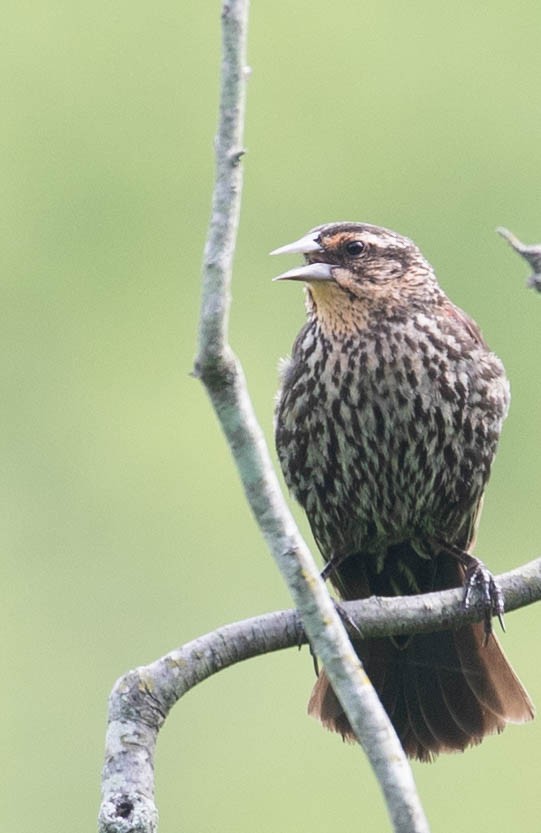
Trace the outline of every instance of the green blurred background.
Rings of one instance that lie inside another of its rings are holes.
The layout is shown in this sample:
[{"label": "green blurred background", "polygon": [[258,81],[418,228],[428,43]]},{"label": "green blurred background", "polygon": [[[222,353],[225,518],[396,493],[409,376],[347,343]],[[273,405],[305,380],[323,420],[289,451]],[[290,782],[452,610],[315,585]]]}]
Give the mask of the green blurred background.
[{"label": "green blurred background", "polygon": [[[1,218],[4,422],[2,433],[2,629],[4,679],[1,694],[3,768],[0,818],[4,829],[18,833],[95,829],[108,692],[121,673],[221,624],[291,604],[249,513],[227,449],[201,386],[189,376],[195,349],[201,257],[210,205],[218,83],[220,10],[218,2],[20,2],[4,6],[2,39]],[[493,233],[497,224],[507,225],[526,241],[541,241],[538,180],[541,139],[541,5],[533,0],[488,3],[299,1],[253,2],[250,24],[246,175],[231,321],[232,342],[243,363],[261,424],[271,442],[276,367],[304,318],[300,287],[271,284],[273,274],[297,261],[271,262],[266,253],[322,222],[351,218],[386,225],[414,238],[435,266],[446,291],[479,321],[491,345],[503,357],[512,381],[513,404],[485,505],[478,550],[496,572],[518,565],[539,553],[541,299],[523,287],[528,267]],[[313,675],[308,653],[292,651],[254,660],[214,677],[178,703],[159,740],[156,771],[162,833],[362,830],[367,833],[389,829],[379,792],[361,753],[324,732],[304,714]],[[435,831],[540,830],[540,722],[512,729],[465,754],[413,769]],[[504,645],[535,700],[541,703],[537,607],[508,616]]]}]

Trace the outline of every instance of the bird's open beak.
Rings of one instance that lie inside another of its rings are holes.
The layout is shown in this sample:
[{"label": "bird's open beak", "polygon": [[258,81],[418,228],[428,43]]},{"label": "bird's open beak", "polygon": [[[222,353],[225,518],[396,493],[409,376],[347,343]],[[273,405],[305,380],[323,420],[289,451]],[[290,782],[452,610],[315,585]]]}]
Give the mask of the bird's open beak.
[{"label": "bird's open beak", "polygon": [[[292,269],[279,275],[273,279],[274,281],[283,280],[293,280],[309,282],[318,281],[333,281],[331,264],[315,262],[300,266]],[[296,241],[274,250],[270,253],[271,255],[288,254],[306,254],[324,251],[312,234],[308,234]]]},{"label": "bird's open beak", "polygon": [[276,249],[269,253],[272,255],[287,254],[306,254],[308,253],[322,251],[320,244],[314,238],[313,234],[308,234],[292,243]]},{"label": "bird's open beak", "polygon": [[272,281],[287,280],[293,280],[309,282],[322,281],[333,281],[332,268],[331,264],[321,263],[308,264],[294,268],[275,277]]}]

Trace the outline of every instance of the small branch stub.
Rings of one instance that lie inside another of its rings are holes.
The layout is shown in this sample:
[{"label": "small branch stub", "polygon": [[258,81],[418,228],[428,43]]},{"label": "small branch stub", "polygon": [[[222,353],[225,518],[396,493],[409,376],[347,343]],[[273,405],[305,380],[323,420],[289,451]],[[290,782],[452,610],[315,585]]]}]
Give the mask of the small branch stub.
[{"label": "small branch stub", "polygon": [[141,795],[128,795],[121,793],[112,795],[103,802],[100,813],[100,830],[106,830],[110,833],[156,833],[158,826],[158,814],[154,802]]},{"label": "small branch stub", "polygon": [[509,244],[515,251],[527,261],[534,271],[527,279],[527,286],[541,293],[541,244],[523,244],[514,234],[504,227],[498,227],[496,230]]}]

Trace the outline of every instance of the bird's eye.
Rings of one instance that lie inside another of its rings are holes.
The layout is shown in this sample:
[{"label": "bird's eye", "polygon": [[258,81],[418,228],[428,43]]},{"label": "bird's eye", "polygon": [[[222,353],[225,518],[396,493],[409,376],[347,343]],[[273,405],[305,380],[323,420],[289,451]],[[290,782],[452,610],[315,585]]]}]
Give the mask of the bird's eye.
[{"label": "bird's eye", "polygon": [[352,240],[345,245],[345,250],[348,255],[353,256],[357,256],[361,254],[365,249],[365,245],[362,241],[358,240]]}]

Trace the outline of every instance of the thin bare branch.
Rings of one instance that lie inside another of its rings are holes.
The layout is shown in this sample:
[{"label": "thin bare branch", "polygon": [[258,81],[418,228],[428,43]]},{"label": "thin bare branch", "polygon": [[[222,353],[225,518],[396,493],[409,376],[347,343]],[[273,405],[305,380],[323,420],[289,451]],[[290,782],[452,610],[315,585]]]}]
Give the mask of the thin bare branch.
[{"label": "thin bare branch", "polygon": [[[255,417],[240,365],[228,345],[227,334],[232,264],[239,214],[242,172],[244,96],[247,75],[245,58],[248,0],[225,0],[222,13],[223,50],[219,129],[216,144],[216,181],[203,269],[203,283],[198,354],[193,372],[206,386],[238,467],[249,504],[302,615],[304,627],[373,766],[387,802],[395,830],[404,833],[426,833],[428,827],[417,796],[411,770],[394,731],[350,643],[309,552],[282,497],[260,427]],[[136,675],[135,704],[130,694],[130,678],[124,678],[112,698],[108,740],[108,751],[103,782],[104,799],[100,819],[102,833],[123,830],[155,831],[157,822],[153,802],[152,761],[157,731],[166,713],[161,702],[155,702],[155,680],[146,674],[142,682]],[[139,707],[143,709],[143,718],[136,716]]]},{"label": "thin bare branch", "polygon": [[[242,26],[237,24],[224,39],[226,59],[223,64],[224,82],[221,111],[222,115],[217,146],[217,180],[203,268],[203,294],[201,308],[199,350],[193,371],[204,383],[234,457],[248,502],[280,570],[285,578],[314,650],[321,659],[338,697],[371,763],[383,791],[395,830],[401,833],[426,833],[428,826],[417,795],[411,770],[395,732],[353,649],[308,549],[282,496],[263,436],[252,407],[242,370],[227,341],[227,326],[234,245],[240,205],[240,182],[239,149],[242,145],[244,43]],[[247,1],[239,0],[227,4],[227,15],[246,20]],[[231,72],[231,82],[225,81]]]},{"label": "thin bare branch", "polygon": [[504,227],[498,227],[496,230],[509,244],[517,253],[525,259],[533,270],[533,274],[530,275],[527,280],[527,286],[533,288],[537,291],[541,291],[541,244],[523,244],[514,234]]},{"label": "thin bare branch", "polygon": [[[306,643],[306,638],[299,614],[294,609],[265,614],[219,628],[184,645],[149,665],[132,670],[117,682],[110,697],[110,714],[104,782],[107,786],[102,815],[110,819],[110,826],[101,829],[115,831],[149,831],[155,829],[157,815],[151,796],[154,773],[153,758],[158,733],[172,707],[187,691],[214,674],[246,659]],[[455,590],[398,598],[373,598],[342,604],[366,637],[377,637],[456,627],[474,621],[481,621],[484,614],[482,607],[465,610],[462,603],[462,590]],[[498,577],[508,613],[541,599],[541,558]]]}]

